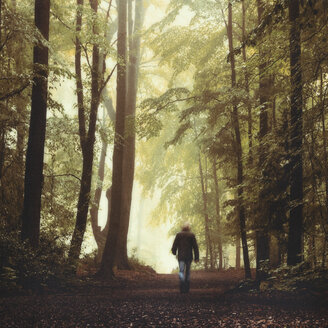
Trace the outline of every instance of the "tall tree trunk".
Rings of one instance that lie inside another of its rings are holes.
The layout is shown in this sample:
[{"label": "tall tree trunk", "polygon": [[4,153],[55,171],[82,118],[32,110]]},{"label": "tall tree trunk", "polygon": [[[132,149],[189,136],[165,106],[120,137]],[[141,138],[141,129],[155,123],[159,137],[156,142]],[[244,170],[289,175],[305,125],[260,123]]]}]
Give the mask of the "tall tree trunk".
[{"label": "tall tree trunk", "polygon": [[[69,254],[70,261],[76,266],[80,253],[86,227],[90,198],[91,183],[93,162],[96,124],[98,107],[100,99],[99,90],[99,49],[97,44],[94,44],[92,54],[91,83],[91,100],[88,129],[86,134],[85,123],[85,115],[83,101],[83,95],[81,71],[81,45],[79,41],[76,44],[76,56],[77,90],[78,100],[79,122],[79,129],[83,160],[82,163],[82,173],[77,212],[75,228],[73,234]],[[83,0],[78,0],[78,8],[76,24],[76,31],[79,32],[81,28],[82,20],[82,12]],[[90,5],[94,13],[97,14],[98,6],[98,0],[90,0]],[[94,26],[94,33],[97,34]]]},{"label": "tall tree trunk", "polygon": [[[108,231],[110,217],[111,199],[111,186],[106,192],[106,196],[108,200],[108,207],[107,220],[104,228],[102,231],[98,223],[99,206],[101,198],[104,178],[105,166],[105,162],[107,151],[107,141],[102,137],[102,146],[98,169],[98,178],[94,198],[90,212],[91,225],[94,237],[97,244],[97,250],[96,261],[98,265],[101,261]],[[103,115],[103,124],[105,127],[106,119],[105,109],[110,119],[115,123],[115,109],[114,111],[112,100],[108,93],[107,89],[105,87],[102,89],[101,96],[102,102],[105,108]],[[106,25],[107,27],[104,33],[104,36],[107,40],[109,44],[117,30],[117,19],[109,24],[108,25],[110,10],[111,10],[112,2],[110,2],[107,12],[106,19]],[[102,52],[99,55],[99,74],[103,84],[104,80],[104,75],[106,68],[106,53]]]},{"label": "tall tree trunk", "polygon": [[290,164],[291,170],[290,193],[290,202],[291,206],[290,213],[288,241],[288,248],[287,261],[288,265],[294,265],[302,261],[303,243],[303,178],[302,139],[303,134],[302,103],[302,79],[301,56],[301,51],[300,38],[301,34],[300,27],[298,20],[299,16],[299,0],[289,0],[289,7],[290,35],[290,65],[291,75],[290,79],[291,83],[291,127],[290,138],[291,142],[290,149]]},{"label": "tall tree trunk", "polygon": [[[238,112],[238,108],[235,99],[233,99],[233,109],[231,117],[232,122],[235,135],[236,150],[237,160],[237,178],[238,210],[238,215],[240,227],[240,231],[242,242],[245,274],[246,279],[251,277],[249,257],[247,241],[246,232],[245,214],[245,210],[243,202],[243,174],[242,151],[241,138],[240,133]],[[235,59],[233,49],[232,17],[232,6],[229,0],[228,13],[228,19],[227,32],[228,36],[230,57],[231,73],[231,82],[232,88],[235,88],[236,84]]]},{"label": "tall tree trunk", "polygon": [[0,182],[3,176],[3,169],[5,161],[6,145],[6,137],[5,139],[6,132],[4,127],[2,126],[1,125],[0,136]]},{"label": "tall tree trunk", "polygon": [[310,238],[311,238],[311,244],[310,248],[311,246],[312,260],[312,267],[315,268],[317,267],[317,262],[316,251],[315,234],[314,232]]},{"label": "tall tree trunk", "polygon": [[[266,64],[265,55],[262,45],[259,45],[259,101],[260,105],[259,148],[259,166],[261,174],[262,185],[260,187],[258,213],[258,217],[259,219],[257,224],[256,239],[256,276],[257,280],[265,279],[266,273],[264,269],[265,265],[265,262],[269,261],[269,241],[268,228],[269,222],[268,218],[270,214],[269,212],[268,205],[265,194],[266,193],[265,186],[266,174],[267,176],[265,165],[267,149],[265,145],[264,139],[268,132],[268,116],[269,88],[269,79],[265,71],[267,63]],[[258,18],[258,24],[261,24],[264,9],[262,0],[257,0]]]},{"label": "tall tree trunk", "polygon": [[[82,157],[85,158],[86,150],[86,134],[85,119],[84,96],[82,78],[81,54],[82,48],[80,40],[79,35],[81,31],[82,24],[83,10],[84,0],[77,0],[76,25],[75,30],[76,34],[75,43],[75,65],[76,83],[77,105],[78,109],[79,129],[80,144],[82,151]],[[80,248],[78,245],[79,241],[82,245],[82,240],[84,232],[79,233],[79,226],[76,219],[76,225],[72,239],[70,253],[69,257],[75,259],[79,257],[80,252]],[[86,186],[81,180],[80,188],[78,206],[77,204],[79,218],[81,215],[81,203],[83,203],[82,196],[84,191],[82,186]],[[84,171],[85,170],[85,166],[83,162]],[[74,240],[74,249],[72,248]],[[83,180],[83,173],[82,178]]]},{"label": "tall tree trunk", "polygon": [[[34,47],[33,54],[34,72],[32,92],[32,96],[31,111],[28,142],[26,157],[24,189],[24,203],[22,215],[22,231],[21,235],[23,240],[28,239],[33,247],[38,247],[39,242],[40,224],[41,196],[43,181],[43,172],[44,150],[46,127],[47,98],[48,78],[48,48],[39,43]],[[35,25],[45,39],[49,41],[49,27],[50,5],[50,0],[35,0]]]},{"label": "tall tree trunk", "polygon": [[[205,239],[207,247],[208,252],[207,252],[210,257],[210,262],[211,270],[213,267],[213,263],[212,259],[213,255],[211,239],[210,232],[209,224],[208,207],[207,191],[205,186],[205,182],[204,175],[201,162],[201,156],[199,152],[199,168],[201,187],[202,191],[203,205],[204,218],[205,230]],[[207,261],[207,255],[206,257],[206,263]],[[207,266],[206,264],[206,268],[207,270]]]},{"label": "tall tree trunk", "polygon": [[321,266],[323,268],[325,268],[326,264],[326,252],[327,238],[325,234],[323,237],[322,255],[322,259]]},{"label": "tall tree trunk", "polygon": [[323,92],[323,75],[322,70],[321,68],[320,79],[320,109],[322,128],[323,151],[323,158],[324,164],[323,162],[324,172],[325,192],[325,206],[326,210],[325,212],[326,216],[326,220],[327,222],[328,200],[328,164],[327,143],[327,137],[325,125],[325,102]]},{"label": "tall tree trunk", "polygon": [[[253,129],[252,115],[252,111],[250,99],[249,78],[249,74],[247,68],[247,63],[246,46],[243,46],[242,51],[243,60],[245,67],[244,71],[245,79],[245,89],[247,93],[248,97],[246,105],[247,107],[247,112],[248,118],[247,116],[248,126],[248,146],[249,152],[248,157],[249,163],[252,163],[253,161],[252,146],[253,148],[253,137],[252,133]],[[246,13],[245,2],[246,1],[242,0],[242,41],[245,42],[246,38]]]},{"label": "tall tree trunk", "polygon": [[2,0],[0,0],[0,45],[2,42]]},{"label": "tall tree trunk", "polygon": [[[101,228],[98,224],[98,218],[99,206],[101,197],[104,178],[105,162],[107,151],[107,144],[105,140],[102,140],[102,144],[101,155],[99,160],[98,173],[98,179],[97,186],[95,191],[94,200],[90,212],[91,223],[93,234],[97,244],[98,250],[96,258],[97,263],[101,263],[102,256],[108,233],[110,217],[111,207],[111,187],[108,188],[106,192],[106,196],[108,203],[107,220],[104,229],[101,230]],[[114,111],[111,98],[109,97],[104,103],[108,116],[115,122],[115,111]]]},{"label": "tall tree trunk", "polygon": [[127,0],[121,0],[117,2],[118,8],[118,30],[117,51],[118,55],[117,78],[117,102],[115,129],[115,135],[113,159],[112,188],[111,207],[111,211],[108,236],[106,242],[99,275],[107,279],[112,278],[114,274],[113,269],[116,258],[118,236],[119,234],[122,216],[123,188],[123,173],[124,143],[125,121],[126,99],[127,82],[126,79],[126,62],[127,16]]},{"label": "tall tree trunk", "polygon": [[217,269],[222,270],[223,266],[223,260],[222,239],[221,223],[220,206],[220,197],[219,193],[218,180],[216,166],[216,160],[214,157],[213,159],[212,167],[213,171],[213,176],[215,191],[215,199],[216,213],[217,223],[218,243],[219,263],[219,268]]},{"label": "tall tree trunk", "polygon": [[236,255],[235,266],[237,270],[239,270],[241,265],[241,259],[240,242],[240,238],[238,235],[236,238],[236,245],[235,243],[236,251]]},{"label": "tall tree trunk", "polygon": [[[209,233],[209,242],[210,260],[210,267],[213,271],[214,267],[214,245],[212,236],[211,221],[212,220],[208,219]],[[207,158],[205,155],[205,173],[204,177],[205,189],[205,193],[207,200],[207,204],[209,203],[208,196],[208,165]]]},{"label": "tall tree trunk", "polygon": [[[105,162],[107,151],[107,144],[106,140],[102,140],[102,146],[101,151],[98,168],[98,175],[95,193],[94,197],[90,211],[91,223],[93,233],[98,249],[98,258],[101,259],[100,253],[102,252],[102,237],[101,228],[98,224],[98,216],[99,208],[102,192],[104,178],[105,166]],[[105,115],[103,119],[103,125],[106,122]]]},{"label": "tall tree trunk", "polygon": [[[116,261],[118,268],[125,269],[129,269],[130,267],[127,254],[127,238],[129,225],[131,204],[132,200],[132,194],[134,177],[135,161],[135,122],[136,100],[138,84],[138,76],[140,56],[140,32],[142,27],[144,14],[143,13],[143,0],[135,0],[135,14],[133,34],[130,35],[130,41],[128,73],[128,82],[126,116],[127,125],[125,129],[125,141],[123,168],[123,193],[122,212],[121,225],[118,242],[117,251],[117,257]],[[129,19],[129,26],[132,31],[132,19]]]}]

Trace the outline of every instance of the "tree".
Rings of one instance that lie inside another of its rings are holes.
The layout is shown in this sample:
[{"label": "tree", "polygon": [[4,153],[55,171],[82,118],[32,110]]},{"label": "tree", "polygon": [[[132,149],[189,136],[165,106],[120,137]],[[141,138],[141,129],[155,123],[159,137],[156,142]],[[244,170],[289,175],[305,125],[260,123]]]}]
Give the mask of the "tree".
[{"label": "tree", "polygon": [[[98,167],[97,181],[96,186],[94,197],[90,211],[91,224],[94,237],[97,244],[98,249],[97,258],[97,262],[101,261],[103,250],[105,244],[106,238],[108,232],[109,220],[107,220],[105,228],[102,231],[101,228],[98,224],[98,212],[102,193],[102,189],[104,180],[105,166],[105,162],[107,151],[108,145],[104,137],[102,139],[102,145],[101,150]],[[104,114],[103,121],[103,125],[105,125],[106,120]],[[110,198],[109,201],[110,204]],[[110,215],[110,209],[109,212]]]},{"label": "tree", "polygon": [[31,109],[30,124],[25,169],[24,194],[24,205],[22,215],[22,231],[21,235],[23,240],[28,239],[33,247],[37,247],[39,242],[40,223],[41,196],[43,181],[43,171],[44,149],[46,126],[47,98],[48,80],[48,48],[44,40],[49,40],[49,27],[50,5],[50,0],[35,0],[35,25],[44,39],[34,46],[33,54],[34,74],[33,80]]},{"label": "tree", "polygon": [[[235,136],[235,146],[237,163],[237,184],[238,206],[238,215],[240,227],[240,231],[242,242],[243,253],[244,261],[245,277],[250,278],[251,276],[249,258],[247,241],[246,232],[245,213],[245,209],[243,203],[243,173],[242,152],[242,148],[240,132],[238,112],[237,104],[235,99],[232,100],[233,109],[231,115],[231,120],[233,127]],[[229,44],[230,61],[231,71],[231,85],[234,89],[236,85],[235,58],[233,48],[233,38],[232,15],[232,5],[229,0],[228,11],[228,17],[227,32]]]},{"label": "tree", "polygon": [[[269,239],[268,230],[269,220],[268,218],[270,214],[267,200],[265,195],[267,192],[265,185],[267,172],[266,163],[267,157],[266,159],[267,148],[265,145],[265,138],[268,133],[268,120],[269,86],[269,81],[266,70],[266,62],[265,53],[263,49],[263,45],[259,45],[259,103],[260,107],[259,128],[259,167],[261,174],[261,183],[259,197],[259,212],[258,210],[259,217],[257,226],[256,237],[256,273],[257,279],[262,279],[264,275],[263,264],[264,262],[269,260]],[[258,20],[258,24],[260,25],[263,17],[264,5],[261,0],[257,0]]]},{"label": "tree", "polygon": [[[245,66],[244,70],[245,82],[245,88],[248,97],[246,101],[247,110],[248,118],[247,120],[248,124],[248,142],[249,162],[252,163],[253,159],[252,151],[253,143],[253,127],[252,108],[250,99],[249,74],[247,66],[247,61],[246,48],[245,45],[242,49],[242,53],[243,59]],[[243,0],[241,1],[242,5],[242,42],[245,42],[246,38],[246,14],[245,1]]]},{"label": "tree", "polygon": [[223,266],[223,259],[222,238],[222,230],[220,208],[220,198],[218,181],[217,170],[217,162],[216,158],[213,158],[212,161],[213,178],[215,190],[215,203],[216,215],[217,225],[218,243],[219,263],[219,270],[222,270]]},{"label": "tree", "polygon": [[[123,194],[122,209],[121,224],[118,241],[116,262],[119,268],[125,269],[129,268],[127,252],[127,239],[129,224],[133,184],[134,180],[135,160],[135,123],[136,101],[138,86],[138,79],[140,56],[140,35],[144,17],[142,0],[135,0],[135,11],[134,28],[132,33],[130,33],[129,46],[129,56],[127,92],[126,109],[126,114],[125,141],[123,167]],[[133,27],[131,16],[129,19],[129,27]],[[132,12],[132,3],[129,6],[129,11]]]},{"label": "tree", "polygon": [[124,143],[126,100],[127,83],[126,78],[126,51],[127,29],[127,0],[123,0],[118,2],[118,27],[117,50],[117,58],[118,62],[117,69],[117,84],[115,134],[113,160],[112,183],[111,210],[109,226],[109,230],[102,259],[101,267],[99,271],[99,275],[109,280],[113,275],[113,269],[115,262],[117,248],[118,234],[119,234],[122,215],[123,189],[123,165]]},{"label": "tree", "polygon": [[[77,0],[76,27],[75,54],[76,89],[77,89],[79,128],[80,143],[82,151],[83,162],[82,163],[82,172],[79,196],[77,208],[76,223],[71,242],[69,257],[70,261],[76,266],[80,254],[82,242],[86,227],[90,198],[95,139],[97,115],[101,92],[112,75],[113,70],[104,82],[100,82],[100,74],[99,67],[100,63],[99,54],[99,47],[96,41],[94,42],[92,50],[91,81],[91,93],[90,110],[88,120],[86,117],[86,111],[83,91],[81,61],[81,52],[82,48],[79,33],[81,32],[82,20],[83,0]],[[91,0],[90,4],[93,14],[97,17],[98,5],[98,0]],[[93,22],[93,34],[98,35],[99,32],[96,26],[96,22]],[[88,129],[85,128],[88,123]]]},{"label": "tree", "polygon": [[[210,230],[209,222],[208,205],[208,201],[207,180],[207,165],[205,165],[205,175],[202,167],[201,154],[199,150],[198,163],[199,169],[199,173],[201,185],[202,194],[203,206],[203,214],[204,218],[205,236],[206,252],[205,265],[205,269],[208,269],[208,256],[209,254],[210,262],[210,268],[212,269],[214,268],[213,257],[213,253],[211,237]],[[205,164],[206,162],[206,157],[205,159]]]},{"label": "tree", "polygon": [[299,21],[300,14],[299,1],[295,0],[291,0],[288,5],[289,11],[290,33],[289,31],[290,41],[290,73],[291,95],[290,115],[291,119],[290,136],[290,167],[291,171],[290,182],[290,214],[289,223],[288,246],[288,253],[287,262],[290,266],[301,262],[303,258],[303,169],[303,151],[302,146],[303,132],[302,105],[303,107],[302,94],[302,78],[301,55],[301,33]]},{"label": "tree", "polygon": [[[99,156],[98,173],[96,187],[90,213],[91,224],[94,237],[98,247],[97,258],[97,262],[101,262],[103,252],[107,237],[109,224],[111,207],[111,187],[107,188],[106,195],[108,202],[108,207],[107,220],[103,231],[98,224],[98,214],[103,185],[104,184],[105,162],[108,147],[107,136],[102,133],[101,138],[102,143],[100,157]],[[106,110],[108,116],[113,123],[115,122],[115,116],[116,114],[113,105],[112,99],[105,87],[102,91],[101,97],[102,103]],[[117,30],[117,19],[115,19],[104,32],[104,36],[109,44]],[[106,64],[106,53],[101,53],[99,63],[99,73],[102,77]],[[103,120],[103,128],[102,126],[103,133],[106,129],[106,116],[104,111]],[[106,25],[108,24],[110,7],[109,6],[106,17]]]}]

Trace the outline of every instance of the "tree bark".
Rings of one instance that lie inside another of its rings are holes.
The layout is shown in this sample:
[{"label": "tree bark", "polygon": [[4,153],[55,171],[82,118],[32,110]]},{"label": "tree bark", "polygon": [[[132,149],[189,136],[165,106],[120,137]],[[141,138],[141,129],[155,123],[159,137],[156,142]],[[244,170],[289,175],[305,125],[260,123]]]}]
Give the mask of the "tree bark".
[{"label": "tree bark", "polygon": [[[119,269],[130,269],[127,252],[127,238],[129,226],[130,214],[134,176],[135,164],[135,122],[136,100],[138,84],[138,76],[140,57],[140,32],[143,22],[143,0],[135,0],[135,11],[134,28],[132,34],[130,31],[128,76],[127,93],[126,121],[125,136],[125,142],[123,166],[123,193],[122,212],[121,225],[118,242],[117,257],[116,262]],[[132,32],[132,20],[129,16],[129,28]]]},{"label": "tree bark", "polygon": [[303,258],[302,251],[303,253],[303,169],[302,146],[303,127],[302,110],[302,79],[301,56],[301,50],[300,39],[301,35],[300,26],[298,21],[299,15],[299,0],[289,0],[289,7],[290,35],[290,66],[291,74],[290,78],[291,84],[291,106],[290,153],[291,180],[290,183],[290,202],[291,206],[290,213],[288,241],[287,265],[295,265],[301,262]]},{"label": "tree bark", "polygon": [[[208,206],[207,191],[206,189],[204,175],[201,162],[201,156],[199,152],[199,168],[201,187],[202,191],[203,205],[204,220],[205,228],[205,239],[207,247],[208,252],[207,253],[210,257],[210,266],[212,270],[213,268],[213,254],[211,238],[209,225]],[[206,255],[206,263],[207,261],[208,255],[207,257]],[[207,266],[206,264],[206,268],[207,270]]]},{"label": "tree bark", "polygon": [[[91,83],[91,102],[89,118],[88,130],[87,134],[85,127],[85,115],[83,101],[83,94],[81,72],[81,45],[78,41],[76,45],[76,61],[77,87],[79,118],[79,129],[83,160],[82,165],[82,173],[77,212],[75,228],[73,234],[69,254],[69,258],[72,263],[76,267],[80,252],[86,227],[90,198],[91,183],[94,152],[95,133],[96,127],[97,113],[100,99],[99,90],[99,49],[97,44],[94,44],[92,54]],[[81,28],[82,20],[82,8],[80,7],[78,10],[76,22],[76,31],[79,32]],[[90,0],[90,5],[95,14],[97,14],[98,6],[98,0]],[[83,5],[83,0],[78,0],[78,7]],[[97,34],[97,32],[94,27],[94,33]]]},{"label": "tree bark", "polygon": [[[90,210],[91,224],[94,237],[97,244],[98,250],[98,258],[101,258],[100,253],[102,253],[103,244],[102,243],[102,237],[101,228],[98,224],[98,216],[99,208],[102,192],[104,178],[105,166],[105,162],[107,151],[107,142],[104,140],[102,140],[102,146],[101,151],[98,168],[98,175],[96,188],[92,205]],[[105,119],[103,121],[105,124]]]},{"label": "tree bark", "polygon": [[[264,139],[268,132],[268,114],[269,92],[269,78],[265,72],[266,66],[265,54],[261,45],[259,45],[259,101],[260,105],[259,148],[259,167],[261,174],[262,183],[260,187],[258,213],[259,212],[256,235],[256,279],[260,280],[264,279],[266,275],[265,269],[265,264],[269,259],[270,255],[269,250],[269,237],[268,230],[269,220],[268,218],[270,214],[268,210],[268,205],[266,199],[265,192],[266,169],[264,165],[266,157],[267,150]],[[257,0],[258,18],[258,24],[261,24],[264,9],[262,0]]]},{"label": "tree bark", "polygon": [[[252,111],[250,99],[249,78],[249,74],[247,68],[247,60],[246,49],[245,45],[242,49],[242,53],[243,59],[245,66],[244,72],[245,80],[245,89],[247,93],[248,97],[246,104],[247,108],[247,115],[248,115],[247,119],[248,123],[248,150],[249,148],[248,160],[250,164],[253,162],[253,156],[252,151],[253,153],[252,147],[253,149],[253,137],[252,132],[253,130]],[[245,2],[246,1],[242,0],[242,41],[245,42],[246,38],[246,13]]]},{"label": "tree bark", "polygon": [[[246,279],[251,277],[247,240],[246,233],[245,213],[245,209],[243,203],[243,174],[242,151],[241,138],[240,133],[238,112],[238,108],[235,99],[233,99],[233,109],[231,119],[233,126],[235,136],[235,140],[237,163],[237,184],[238,206],[238,216],[240,227],[240,234],[242,241],[245,274]],[[228,11],[228,19],[227,32],[229,44],[230,59],[231,71],[231,83],[232,89],[236,87],[235,59],[233,49],[232,17],[232,5],[229,0]]]},{"label": "tree bark", "polygon": [[326,248],[327,242],[327,238],[324,234],[323,239],[322,254],[322,258],[321,267],[324,268],[325,268],[326,264]]},{"label": "tree bark", "polygon": [[2,0],[0,0],[0,45],[2,42]]},{"label": "tree bark", "polygon": [[325,205],[327,210],[326,211],[326,219],[327,221],[328,200],[328,164],[327,143],[327,137],[325,123],[325,108],[323,90],[323,75],[322,70],[321,68],[320,79],[320,109],[322,128],[323,151],[323,158],[324,164],[323,162],[324,172],[325,192]]},{"label": "tree bark", "polygon": [[[43,172],[44,150],[46,127],[47,98],[48,78],[48,48],[39,43],[34,48],[33,52],[34,74],[33,80],[30,125],[25,167],[24,196],[24,202],[22,216],[22,229],[21,236],[23,240],[27,239],[33,247],[37,248],[39,243],[40,225],[41,196],[43,181]],[[50,5],[50,0],[35,0],[35,25],[45,39],[49,41],[49,27]]]},{"label": "tree bark", "polygon": [[238,235],[236,238],[236,245],[235,243],[236,249],[236,261],[235,266],[237,270],[239,270],[241,265],[241,259],[240,242],[240,238]]},{"label": "tree bark", "polygon": [[[106,140],[102,139],[102,146],[98,169],[98,177],[97,184],[91,209],[90,210],[90,216],[92,229],[95,240],[97,244],[97,251],[96,262],[100,263],[101,261],[109,226],[111,202],[111,186],[106,192],[106,196],[108,200],[108,208],[107,219],[105,227],[102,231],[101,228],[98,224],[98,220],[99,206],[101,198],[104,178],[105,166],[105,162],[107,151],[107,144]],[[109,117],[115,123],[115,112],[111,98],[108,94],[106,87],[102,91],[101,96],[102,102]],[[117,30],[117,19],[109,24],[103,35],[107,40],[109,44]],[[102,84],[104,81],[104,76],[106,65],[106,53],[99,53],[99,75],[101,76]],[[107,12],[106,20],[106,24],[108,24],[110,10],[113,2],[110,2]],[[106,115],[104,110],[103,117],[103,123],[105,126],[106,119]]]},{"label": "tree bark", "polygon": [[217,223],[218,243],[219,262],[219,266],[218,269],[222,271],[223,265],[223,260],[222,239],[221,223],[220,206],[220,197],[219,193],[218,180],[216,166],[216,159],[213,159],[212,167],[213,171],[213,176],[215,191],[215,201],[216,213]]},{"label": "tree bark", "polygon": [[117,49],[118,55],[117,78],[117,103],[115,129],[115,135],[113,159],[112,187],[111,208],[111,212],[108,236],[106,242],[99,275],[106,279],[111,279],[114,274],[113,269],[116,258],[118,235],[119,234],[122,215],[123,189],[123,169],[125,120],[127,80],[126,79],[126,62],[127,16],[127,0],[122,0],[117,2],[118,8],[118,32]]}]

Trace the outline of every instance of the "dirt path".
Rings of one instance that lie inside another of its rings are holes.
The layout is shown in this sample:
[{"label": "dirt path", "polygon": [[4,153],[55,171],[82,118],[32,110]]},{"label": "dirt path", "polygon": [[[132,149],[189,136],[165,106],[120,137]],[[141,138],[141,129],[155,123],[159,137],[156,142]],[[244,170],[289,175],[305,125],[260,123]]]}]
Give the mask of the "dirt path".
[{"label": "dirt path", "polygon": [[226,273],[222,274],[214,273],[201,273],[193,272],[190,294],[179,294],[178,289],[177,275],[156,275],[147,278],[135,276],[127,279],[122,272],[120,279],[109,284],[102,284],[85,287],[68,292],[34,296],[15,296],[0,298],[0,327],[312,327],[328,327],[328,313],[324,307],[319,308],[310,303],[297,305],[290,302],[266,302],[256,297],[252,299],[224,293],[237,283],[240,278],[240,274]]}]

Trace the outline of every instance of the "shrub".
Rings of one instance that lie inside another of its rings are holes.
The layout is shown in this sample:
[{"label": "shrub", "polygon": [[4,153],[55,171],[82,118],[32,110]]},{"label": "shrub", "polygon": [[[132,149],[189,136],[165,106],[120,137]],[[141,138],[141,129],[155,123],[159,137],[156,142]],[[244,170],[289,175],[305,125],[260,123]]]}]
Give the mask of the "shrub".
[{"label": "shrub", "polygon": [[19,233],[6,233],[1,230],[0,235],[1,258],[0,265],[0,282],[2,290],[21,289],[21,288],[34,290],[57,287],[63,284],[71,275],[72,271],[66,260],[67,248],[64,242],[61,242],[56,238],[49,234],[42,234],[40,240],[40,244],[39,248],[35,250],[30,247],[27,242],[22,242],[19,237]]}]

